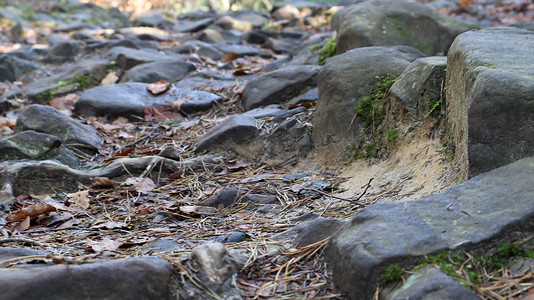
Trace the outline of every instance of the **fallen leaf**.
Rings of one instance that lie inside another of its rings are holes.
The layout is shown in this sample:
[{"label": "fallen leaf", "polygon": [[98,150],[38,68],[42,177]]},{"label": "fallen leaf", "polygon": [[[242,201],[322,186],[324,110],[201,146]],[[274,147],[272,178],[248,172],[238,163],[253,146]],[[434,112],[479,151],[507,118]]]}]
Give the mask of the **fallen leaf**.
[{"label": "fallen leaf", "polygon": [[61,97],[57,97],[52,99],[49,103],[49,105],[59,110],[64,110],[73,111],[74,109],[75,102],[79,99],[79,95],[72,93]]},{"label": "fallen leaf", "polygon": [[309,102],[293,105],[291,105],[287,108],[292,109],[300,107],[303,107],[308,108],[317,106],[316,105],[316,101],[311,101],[313,102]]},{"label": "fallen leaf", "polygon": [[3,127],[8,127],[12,129],[14,129],[15,123],[16,125],[16,121],[15,119],[11,119],[1,116],[0,117],[0,128]]},{"label": "fallen leaf", "polygon": [[177,111],[180,111],[181,109],[182,104],[189,101],[190,99],[190,97],[186,97],[188,96],[184,97],[180,97],[171,104],[171,107]]},{"label": "fallen leaf", "polygon": [[32,218],[51,212],[56,210],[56,208],[48,204],[44,203],[39,203],[35,204],[26,206],[15,212],[6,217],[6,221],[11,222],[21,221],[26,219],[27,217]]},{"label": "fallen leaf", "polygon": [[123,185],[128,186],[133,186],[136,191],[141,192],[147,193],[155,189],[156,188],[156,184],[149,178],[135,177],[130,177],[124,181]]},{"label": "fallen leaf", "polygon": [[171,83],[170,83],[163,80],[157,82],[149,84],[147,87],[147,90],[154,95],[159,95],[165,92],[170,88],[171,84]]},{"label": "fallen leaf", "polygon": [[64,211],[68,210],[68,207],[64,204],[54,199],[49,196],[47,196],[42,200],[41,200],[42,202],[52,206],[58,210],[64,210]]},{"label": "fallen leaf", "polygon": [[155,210],[151,208],[147,208],[139,207],[136,209],[136,213],[139,215],[145,215],[152,214],[154,211]]},{"label": "fallen leaf", "polygon": [[113,182],[108,178],[106,177],[94,177],[93,182],[92,180],[91,188],[113,188],[114,186]]},{"label": "fallen leaf", "polygon": [[30,226],[30,218],[28,215],[26,218],[15,226],[15,230],[19,232],[21,232],[27,230]]},{"label": "fallen leaf", "polygon": [[176,180],[182,178],[181,172],[179,170],[177,171],[176,171],[171,174],[170,174],[169,178],[173,180]]},{"label": "fallen leaf", "polygon": [[228,62],[236,59],[237,58],[237,54],[234,52],[227,52],[220,58],[221,62]]},{"label": "fallen leaf", "polygon": [[121,157],[127,156],[127,155],[135,150],[135,147],[132,147],[117,153],[112,156],[111,158],[104,160],[104,162],[108,162]]},{"label": "fallen leaf", "polygon": [[121,245],[122,243],[118,241],[106,238],[99,241],[87,240],[86,244],[96,253],[100,253],[104,251],[114,251],[118,249]]},{"label": "fallen leaf", "polygon": [[81,191],[73,193],[67,194],[67,197],[71,199],[75,204],[76,205],[86,210],[89,206],[90,202],[89,194],[89,190],[84,190],[86,191]]},{"label": "fallen leaf", "polygon": [[119,79],[119,78],[116,71],[115,71],[108,73],[102,80],[100,84],[103,85],[113,84],[117,82]]},{"label": "fallen leaf", "polygon": [[248,71],[248,69],[236,69],[235,71],[234,69],[233,75],[237,76],[241,76],[250,75],[250,73],[246,71]]},{"label": "fallen leaf", "polygon": [[179,118],[183,121],[184,119],[176,108],[174,103],[169,106],[160,106],[144,107],[144,114],[145,120],[150,121],[167,121]]}]

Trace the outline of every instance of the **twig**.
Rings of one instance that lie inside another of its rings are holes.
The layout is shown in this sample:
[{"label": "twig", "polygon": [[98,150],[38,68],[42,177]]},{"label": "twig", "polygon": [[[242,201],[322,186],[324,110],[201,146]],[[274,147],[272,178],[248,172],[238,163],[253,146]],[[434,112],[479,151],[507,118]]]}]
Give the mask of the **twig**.
[{"label": "twig", "polygon": [[8,243],[13,242],[17,242],[29,244],[36,246],[43,246],[43,244],[37,241],[31,239],[23,238],[3,238],[5,239],[0,239],[0,244]]},{"label": "twig", "polygon": [[[328,197],[349,202],[353,204],[358,205],[361,207],[365,207],[366,205],[362,203],[349,199],[344,198],[335,196],[332,195],[321,191],[316,189],[308,188],[302,188],[299,192],[303,190],[309,190],[320,194]],[[363,196],[363,194],[359,197]],[[364,192],[365,194],[365,191]]]}]

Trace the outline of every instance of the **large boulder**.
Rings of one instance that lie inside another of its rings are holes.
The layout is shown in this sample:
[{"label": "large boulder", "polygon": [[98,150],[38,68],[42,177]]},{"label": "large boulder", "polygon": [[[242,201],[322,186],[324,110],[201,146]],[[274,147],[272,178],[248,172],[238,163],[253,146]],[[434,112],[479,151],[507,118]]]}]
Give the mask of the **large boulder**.
[{"label": "large boulder", "polygon": [[338,13],[335,24],[338,25],[337,52],[342,53],[355,48],[370,46],[382,46],[405,45],[414,47],[428,55],[444,55],[458,34],[477,27],[476,25],[465,23],[440,14],[431,8],[422,4],[393,0],[372,0],[357,3]]},{"label": "large boulder", "polygon": [[403,203],[381,203],[366,207],[360,211],[334,234],[326,248],[326,260],[333,269],[334,281],[347,295],[349,299],[372,299],[380,276],[390,265],[397,264],[403,267],[413,267],[419,263],[424,256],[434,254],[443,250],[459,251],[466,250],[476,252],[492,253],[505,243],[511,243],[532,235],[534,211],[532,200],[534,189],[531,180],[534,175],[534,157],[530,157],[475,177],[442,193]]},{"label": "large boulder", "polygon": [[368,47],[355,49],[327,60],[318,77],[319,96],[313,126],[313,139],[316,149],[327,156],[327,159],[339,159],[344,153],[345,147],[357,143],[360,139],[363,129],[356,119],[353,123],[355,108],[361,98],[368,95],[370,90],[376,82],[376,76],[383,76],[389,74],[399,74],[414,60],[425,55],[414,48],[403,46],[396,46],[394,47]]},{"label": "large boulder", "polygon": [[456,147],[455,155],[463,175],[467,178],[512,162],[524,157],[534,155],[534,128],[532,118],[534,111],[534,64],[526,58],[534,56],[534,32],[512,27],[497,27],[476,31],[467,32],[457,37],[451,48],[448,56],[447,77],[446,82],[447,114],[452,137]]}]

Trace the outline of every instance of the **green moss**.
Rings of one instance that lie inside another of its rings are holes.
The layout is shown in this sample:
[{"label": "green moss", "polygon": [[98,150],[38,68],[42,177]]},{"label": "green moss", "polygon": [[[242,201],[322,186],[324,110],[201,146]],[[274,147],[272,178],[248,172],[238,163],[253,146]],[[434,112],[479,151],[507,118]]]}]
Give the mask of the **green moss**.
[{"label": "green moss", "polygon": [[318,61],[319,65],[324,65],[326,61],[326,59],[335,56],[336,54],[337,45],[336,36],[335,36],[330,40],[326,43],[326,44],[321,50],[319,54]]},{"label": "green moss", "polygon": [[431,99],[428,103],[428,112],[425,117],[425,118],[431,115],[435,112],[439,112],[441,109],[442,99],[438,99],[438,100]]},{"label": "green moss", "polygon": [[310,51],[314,52],[320,49],[321,48],[320,44],[314,44],[316,45],[312,45],[310,48]]},{"label": "green moss", "polygon": [[396,141],[397,138],[399,134],[398,130],[394,129],[388,129],[386,135],[386,141],[389,142],[387,143]]},{"label": "green moss", "polygon": [[75,88],[82,90],[84,90],[98,85],[98,81],[94,79],[91,75],[79,75],[74,77],[67,80],[57,82],[58,86],[49,90],[42,92],[35,97],[40,103],[44,103],[49,101],[53,98],[55,94],[61,91],[70,87],[71,85],[75,84],[79,85]]},{"label": "green moss", "polygon": [[398,265],[394,264],[395,265],[390,265],[386,270],[380,277],[380,281],[382,284],[386,284],[398,281],[400,281],[404,272],[404,270],[400,267]]},{"label": "green moss", "polygon": [[50,101],[53,97],[53,92],[52,90],[49,90],[42,92],[37,95],[36,97],[38,101],[42,103]]}]

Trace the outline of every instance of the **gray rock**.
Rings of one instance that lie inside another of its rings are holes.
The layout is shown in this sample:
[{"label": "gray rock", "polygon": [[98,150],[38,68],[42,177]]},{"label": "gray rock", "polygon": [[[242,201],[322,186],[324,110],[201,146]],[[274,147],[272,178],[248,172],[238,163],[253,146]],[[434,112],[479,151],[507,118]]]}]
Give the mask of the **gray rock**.
[{"label": "gray rock", "polygon": [[195,53],[199,55],[204,57],[208,57],[214,60],[219,60],[224,54],[224,52],[216,47],[215,45],[197,40],[190,40],[178,46],[171,48],[170,51],[183,54],[190,54]]},{"label": "gray rock", "polygon": [[455,300],[459,299],[464,300],[474,300],[478,299],[475,293],[471,291],[461,284],[449,277],[439,270],[432,266],[428,265],[418,270],[412,275],[409,277],[404,285],[387,293],[382,292],[380,296],[380,300],[401,300],[405,299],[416,300],[434,299],[447,300]]},{"label": "gray rock", "polygon": [[143,174],[147,169],[154,170],[148,175],[156,181],[159,176],[164,177],[177,172],[184,175],[207,168],[214,171],[221,170],[222,161],[219,156],[201,156],[180,161],[171,160],[156,156],[146,156],[146,157],[118,159],[101,168],[85,170],[78,170],[50,160],[40,161],[11,161],[0,163],[0,186],[11,185],[13,195],[28,194],[39,195],[62,191],[69,192],[77,191],[80,184],[91,184],[94,177],[107,177],[113,180],[122,180],[132,176],[124,170],[127,169],[134,177]]},{"label": "gray rock", "polygon": [[44,294],[48,298],[61,299],[171,299],[171,265],[161,258],[149,257],[137,257],[80,265],[60,265],[18,270],[8,270],[0,271],[0,281],[4,287],[1,295],[6,299],[42,299]]},{"label": "gray rock", "polygon": [[[197,146],[197,151],[221,149],[231,149],[236,150],[237,147],[251,147],[255,146],[253,141],[259,136],[259,131],[256,126],[256,121],[254,118],[240,115],[233,115],[228,117],[209,131],[203,136],[200,139]],[[251,151],[252,153],[256,153],[255,151]]]},{"label": "gray rock", "polygon": [[530,180],[534,174],[534,157],[530,157],[473,178],[442,193],[403,203],[382,203],[364,208],[334,234],[326,250],[326,259],[333,269],[336,284],[347,293],[349,299],[371,299],[378,283],[379,277],[389,265],[414,266],[425,256],[444,250],[467,250],[473,253],[480,251],[490,253],[497,250],[500,245],[519,240],[532,234],[532,219],[534,215],[534,208],[531,204],[531,196],[534,190]]},{"label": "gray rock", "polygon": [[169,239],[162,239],[164,240],[160,240],[146,244],[142,248],[148,252],[143,254],[146,255],[155,253],[166,252],[168,252],[173,251],[181,249],[181,246],[179,242]]},{"label": "gray rock", "polygon": [[269,117],[275,117],[284,115],[286,111],[283,109],[279,107],[281,106],[274,104],[265,107],[261,107],[250,110],[245,112],[240,115],[242,115],[255,118],[257,119]]},{"label": "gray rock", "polygon": [[275,103],[283,103],[300,94],[309,88],[315,87],[317,83],[317,75],[322,68],[318,66],[289,66],[278,70],[264,74],[250,81],[244,88],[242,100],[246,110]]},{"label": "gray rock", "polygon": [[36,104],[27,107],[20,113],[16,121],[15,132],[20,132],[28,130],[32,130],[57,136],[66,147],[73,147],[92,152],[96,151],[102,142],[102,139],[95,128],[92,126],[83,124],[79,121],[69,117],[53,107]]},{"label": "gray rock", "polygon": [[193,249],[191,253],[191,263],[198,272],[197,276],[203,283],[217,293],[226,292],[232,288],[236,288],[233,277],[237,275],[238,267],[231,257],[228,251],[222,243],[217,243],[213,242],[204,244]]},{"label": "gray rock", "polygon": [[74,64],[66,67],[64,70],[54,75],[37,80],[25,87],[26,94],[31,100],[36,100],[40,103],[46,103],[54,97],[64,95],[68,93],[79,91],[98,84],[107,74],[108,70],[111,66],[109,60],[94,58],[89,58],[80,60]]},{"label": "gray rock", "polygon": [[257,28],[263,26],[269,19],[269,18],[267,14],[251,10],[238,10],[236,11],[229,11],[228,14],[230,16],[237,20],[250,23],[254,28]]},{"label": "gray rock", "polygon": [[201,203],[202,205],[209,206],[217,208],[225,208],[230,207],[240,202],[243,198],[242,191],[236,188],[231,187],[229,188],[225,188],[221,190],[218,194],[208,197],[205,201]]},{"label": "gray rock", "polygon": [[173,30],[179,32],[197,32],[202,30],[206,28],[210,25],[215,21],[215,18],[206,18],[202,19],[193,21],[184,20],[180,20],[178,24],[173,27]]},{"label": "gray rock", "polygon": [[68,56],[66,57],[71,57],[75,56],[79,54],[81,49],[81,45],[80,42],[74,41],[60,41],[55,43],[50,47],[48,51],[48,55],[52,56],[61,57]]},{"label": "gray rock", "polygon": [[152,49],[134,49],[120,46],[112,48],[107,54],[106,57],[111,60],[116,62],[117,67],[124,69],[129,69],[137,65],[146,63],[150,62],[161,61],[166,61],[173,60],[173,57],[168,55],[162,54],[156,50]]},{"label": "gray rock", "polygon": [[428,57],[416,59],[404,70],[392,86],[389,92],[390,96],[401,101],[412,117],[413,120],[421,120],[430,115],[431,108],[435,110],[435,115],[439,115],[442,107],[431,107],[436,103],[442,103],[445,108],[444,96],[445,88],[445,71],[447,67],[447,58],[442,55],[437,57]]},{"label": "gray rock", "polygon": [[413,47],[428,55],[445,55],[456,36],[461,33],[478,27],[440,14],[434,10],[422,4],[390,0],[372,0],[355,4],[340,12],[339,28],[333,27],[338,30],[337,43],[337,52],[342,53],[355,48],[370,46],[384,46],[405,45]]},{"label": "gray rock", "polygon": [[143,40],[163,41],[164,40],[170,38],[170,33],[164,30],[152,27],[123,27],[119,29],[118,28],[118,32],[123,35],[127,38],[133,38]]},{"label": "gray rock", "polygon": [[318,217],[312,220],[302,223],[298,225],[286,232],[280,234],[276,236],[277,239],[281,239],[294,238],[294,243],[293,243],[295,247],[304,247],[309,245],[323,240],[332,236],[345,222],[335,219]]},{"label": "gray rock", "polygon": [[28,130],[15,134],[4,139],[0,139],[0,160],[32,159],[38,160],[51,158],[59,153],[59,148],[61,145],[61,140],[56,136],[37,132],[32,130]]},{"label": "gray rock", "polygon": [[266,42],[264,46],[264,47],[273,51],[274,53],[279,54],[289,54],[293,53],[298,50],[301,49],[302,43],[299,39],[287,38],[281,39],[277,39],[269,38]]},{"label": "gray rock", "polygon": [[249,237],[246,233],[242,232],[231,232],[220,236],[215,239],[216,242],[223,243],[238,243],[244,241]]},{"label": "gray rock", "polygon": [[0,247],[0,262],[10,259],[27,256],[40,255],[45,255],[49,253],[50,252],[44,251],[42,251],[29,248],[16,248]]},{"label": "gray rock", "polygon": [[172,88],[163,95],[155,96],[146,90],[148,84],[136,82],[129,82],[95,87],[84,92],[76,103],[74,111],[78,115],[86,117],[91,116],[101,116],[106,115],[110,117],[114,117],[123,116],[135,120],[135,116],[144,117],[144,108],[161,105],[166,106],[170,105],[176,101],[183,100],[180,109],[181,112],[189,114],[210,109],[214,101],[223,99],[216,94],[200,91],[192,91],[176,88]]},{"label": "gray rock", "polygon": [[235,30],[223,30],[218,27],[214,26],[214,27],[207,28],[201,31],[197,35],[197,39],[204,42],[215,44],[219,43],[224,44],[228,43],[233,44],[238,44],[241,42],[241,38],[242,32]]},{"label": "gray rock", "polygon": [[265,58],[271,58],[273,57],[273,53],[269,51],[264,50],[253,45],[243,45],[221,44],[217,44],[217,47],[225,53],[229,52],[233,52],[236,53],[236,57],[255,56],[259,56]]},{"label": "gray rock", "polygon": [[285,5],[274,8],[272,14],[271,14],[273,19],[278,20],[290,20],[296,18],[300,18],[300,13],[298,9],[298,8],[293,5],[289,4],[285,4]]},{"label": "gray rock", "polygon": [[234,29],[242,32],[246,32],[252,29],[253,25],[250,23],[246,21],[237,20],[230,16],[226,15],[216,20],[213,24],[223,29],[227,30]]},{"label": "gray rock", "polygon": [[447,79],[447,116],[454,144],[456,145],[455,156],[465,179],[528,156],[534,155],[534,129],[531,116],[534,111],[534,70],[530,61],[524,59],[534,54],[534,32],[512,27],[496,27],[477,31],[472,31],[461,35],[455,40],[448,56]]},{"label": "gray rock", "polygon": [[158,9],[153,9],[149,11],[137,16],[131,21],[134,26],[144,26],[160,28],[165,29],[171,29],[177,22],[169,20],[172,16],[168,15],[169,19],[165,17],[165,14],[170,14],[164,10]]},{"label": "gray rock", "polygon": [[369,47],[354,49],[345,53],[328,59],[320,73],[318,81],[319,95],[313,123],[313,133],[312,137],[315,147],[332,159],[338,160],[345,155],[345,146],[357,144],[362,135],[363,128],[356,119],[350,127],[355,113],[355,107],[360,99],[368,95],[376,80],[376,76],[384,76],[388,74],[399,74],[414,60],[425,55],[415,49],[405,46],[397,46],[393,47]]},{"label": "gray rock", "polygon": [[188,73],[193,71],[197,68],[190,63],[172,60],[170,61],[160,61],[142,64],[134,67],[127,71],[121,78],[120,82],[130,82],[128,81],[151,83],[163,80],[170,82],[176,81],[184,77]]},{"label": "gray rock", "polygon": [[30,72],[39,68],[39,65],[29,60],[22,59],[10,54],[2,54],[0,57],[0,81],[14,81],[18,79],[22,76]]}]

